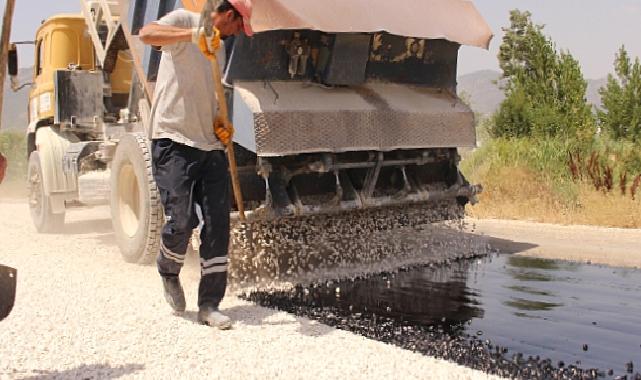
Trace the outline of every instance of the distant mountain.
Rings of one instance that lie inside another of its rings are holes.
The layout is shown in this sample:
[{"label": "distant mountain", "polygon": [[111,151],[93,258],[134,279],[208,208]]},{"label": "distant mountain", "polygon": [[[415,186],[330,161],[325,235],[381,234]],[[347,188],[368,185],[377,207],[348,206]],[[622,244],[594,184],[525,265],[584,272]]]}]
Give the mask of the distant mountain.
[{"label": "distant mountain", "polygon": [[[4,104],[2,118],[2,123],[0,126],[0,131],[11,130],[26,130],[28,123],[28,98],[30,86],[26,86],[17,92],[12,92],[10,81],[8,75],[5,81],[4,96]],[[32,80],[33,68],[21,68],[17,74],[21,85],[29,82]]]},{"label": "distant mountain", "polygon": [[[504,98],[504,94],[497,83],[501,76],[500,72],[491,70],[481,70],[458,77],[458,92],[461,97],[470,102],[472,109],[476,112],[485,115],[489,115],[495,112]],[[607,83],[607,78],[594,80],[588,79],[587,98],[588,103],[598,106],[601,106],[601,97],[598,92],[600,88]]]},{"label": "distant mountain", "polygon": [[599,79],[592,80],[594,79],[587,79],[588,84],[587,93],[587,99],[588,103],[598,107],[602,105],[601,99],[601,95],[599,93],[600,88],[604,87],[607,83],[607,77]]},{"label": "distant mountain", "polygon": [[468,101],[475,112],[485,115],[493,114],[504,98],[504,94],[497,83],[501,76],[499,72],[491,70],[482,70],[458,77],[458,93],[464,100]]}]

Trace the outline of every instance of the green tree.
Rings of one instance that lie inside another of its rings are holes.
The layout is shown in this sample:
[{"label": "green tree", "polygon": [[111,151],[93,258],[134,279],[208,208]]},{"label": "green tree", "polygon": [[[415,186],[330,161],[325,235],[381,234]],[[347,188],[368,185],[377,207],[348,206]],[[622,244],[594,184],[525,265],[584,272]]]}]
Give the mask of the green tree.
[{"label": "green tree", "polygon": [[599,90],[602,97],[602,109],[598,111],[598,118],[603,131],[610,134],[614,139],[628,139],[636,142],[641,141],[641,63],[637,57],[633,63],[623,45],[616,56],[614,64],[615,73],[609,75],[606,86]]},{"label": "green tree", "polygon": [[563,117],[564,128],[572,134],[587,138],[593,136],[595,129],[595,121],[591,106],[587,102],[586,98],[587,84],[582,74],[579,62],[568,52],[561,52],[558,57],[556,79],[556,92],[555,90],[556,109]]},{"label": "green tree", "polygon": [[582,74],[579,64],[568,51],[558,52],[550,38],[543,34],[543,26],[532,24],[530,12],[514,10],[510,13],[511,27],[503,29],[505,33],[498,57],[506,83],[504,87],[506,97],[494,117],[494,127],[491,132],[494,136],[521,137],[527,136],[544,137],[562,136],[568,138],[581,138],[591,136],[594,131],[594,118],[586,99],[587,83]]},{"label": "green tree", "polygon": [[530,28],[538,28],[530,22],[531,12],[521,12],[513,9],[510,13],[510,18],[511,28],[502,28],[504,34],[503,43],[500,47],[499,54],[499,59],[500,67],[503,72],[503,76],[507,78],[515,75],[518,69],[522,68],[523,63],[527,61],[526,56],[528,52],[526,38],[532,34]]}]

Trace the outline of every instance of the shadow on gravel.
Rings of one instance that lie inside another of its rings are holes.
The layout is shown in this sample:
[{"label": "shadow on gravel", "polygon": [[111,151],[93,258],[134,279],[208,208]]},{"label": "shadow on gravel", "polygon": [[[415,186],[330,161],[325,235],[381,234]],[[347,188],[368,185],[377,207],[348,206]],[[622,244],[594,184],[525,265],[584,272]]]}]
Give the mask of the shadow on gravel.
[{"label": "shadow on gravel", "polygon": [[494,237],[488,236],[488,243],[492,249],[496,249],[503,254],[514,254],[524,252],[539,247],[538,245],[530,243],[518,242],[507,239],[496,238]]},{"label": "shadow on gravel", "polygon": [[95,240],[100,244],[105,246],[109,246],[112,247],[117,246],[115,235],[113,232],[109,232],[111,233],[105,233],[92,237]]},{"label": "shadow on gravel", "polygon": [[130,375],[146,368],[141,364],[127,364],[120,366],[112,366],[108,364],[92,364],[88,365],[82,365],[73,369],[57,371],[43,370],[32,370],[29,375],[22,377],[18,377],[18,379],[23,380],[48,379],[86,379],[90,378],[111,379],[116,379],[126,375]]},{"label": "shadow on gravel", "polygon": [[[310,320],[306,318],[295,317],[296,321],[269,321],[268,319],[279,311],[252,305],[243,305],[241,306],[235,306],[221,311],[230,317],[234,323],[239,323],[250,326],[273,326],[298,325],[298,333],[308,336],[321,336],[335,331],[335,329],[319,323]],[[197,311],[187,311],[180,316],[190,322],[197,324]]]},{"label": "shadow on gravel", "polygon": [[293,325],[298,324],[298,332],[307,336],[319,336],[328,334],[336,330],[335,329],[309,320],[308,318],[295,317],[296,321],[269,321],[268,319],[280,311],[252,305],[241,305],[232,307],[223,311],[234,320],[250,326],[270,326]]},{"label": "shadow on gravel", "polygon": [[96,220],[84,220],[76,221],[65,223],[62,233],[66,235],[100,234],[109,234],[113,233],[112,223],[110,219],[98,219]]},{"label": "shadow on gravel", "polygon": [[184,313],[180,314],[177,315],[177,316],[195,324],[198,324],[197,317],[197,312],[195,311],[185,311]]},{"label": "shadow on gravel", "polygon": [[101,245],[108,246],[117,246],[113,229],[112,223],[110,219],[96,219],[94,220],[86,220],[69,222],[65,224],[62,233],[65,235],[74,235],[78,236],[85,235],[92,235],[90,236],[86,237],[95,240]]}]

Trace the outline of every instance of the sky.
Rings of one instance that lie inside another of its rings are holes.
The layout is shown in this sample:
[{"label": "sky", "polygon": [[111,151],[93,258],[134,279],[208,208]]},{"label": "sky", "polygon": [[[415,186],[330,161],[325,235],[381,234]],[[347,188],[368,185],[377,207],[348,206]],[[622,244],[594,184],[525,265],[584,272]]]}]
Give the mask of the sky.
[{"label": "sky", "polygon": [[[489,51],[472,47],[462,47],[459,60],[459,75],[485,69],[498,70],[497,55],[502,36],[501,28],[509,25],[509,11],[515,8],[532,11],[534,22],[545,25],[545,33],[551,36],[558,48],[569,50],[581,63],[585,77],[591,79],[599,79],[611,72],[615,54],[619,47],[624,44],[632,56],[641,57],[641,0],[473,0],[495,34]],[[32,40],[41,21],[51,15],[62,12],[70,12],[79,13],[79,0],[17,0],[13,23],[12,40]],[[33,64],[33,50],[29,45],[20,48],[20,67],[27,67]],[[6,0],[0,1],[3,10]],[[403,0],[396,0],[401,4]]]},{"label": "sky", "polygon": [[459,59],[459,75],[468,73],[481,69],[491,69],[498,70],[498,62],[496,58],[503,34],[500,28],[509,26],[509,11],[514,8],[531,11],[534,23],[545,25],[544,32],[552,38],[558,48],[568,50],[581,63],[585,78],[593,79],[602,78],[612,71],[615,54],[623,44],[632,56],[641,57],[641,0],[473,0],[477,7],[495,33],[489,52],[482,49],[470,47],[462,47]]}]

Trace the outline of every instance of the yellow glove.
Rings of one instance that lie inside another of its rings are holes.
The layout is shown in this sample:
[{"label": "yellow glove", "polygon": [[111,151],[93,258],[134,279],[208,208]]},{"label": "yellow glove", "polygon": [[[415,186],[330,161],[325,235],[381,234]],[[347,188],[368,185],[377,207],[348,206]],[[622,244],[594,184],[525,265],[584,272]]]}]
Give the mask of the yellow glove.
[{"label": "yellow glove", "polygon": [[232,142],[234,131],[234,129],[231,123],[226,123],[220,118],[218,116],[214,122],[214,132],[218,139],[222,142],[224,146],[228,146]]},{"label": "yellow glove", "polygon": [[215,57],[216,51],[220,48],[221,44],[221,36],[220,32],[217,28],[213,28],[213,36],[209,38],[206,36],[203,28],[192,28],[192,42],[197,45],[203,54],[210,60],[211,60]]}]

